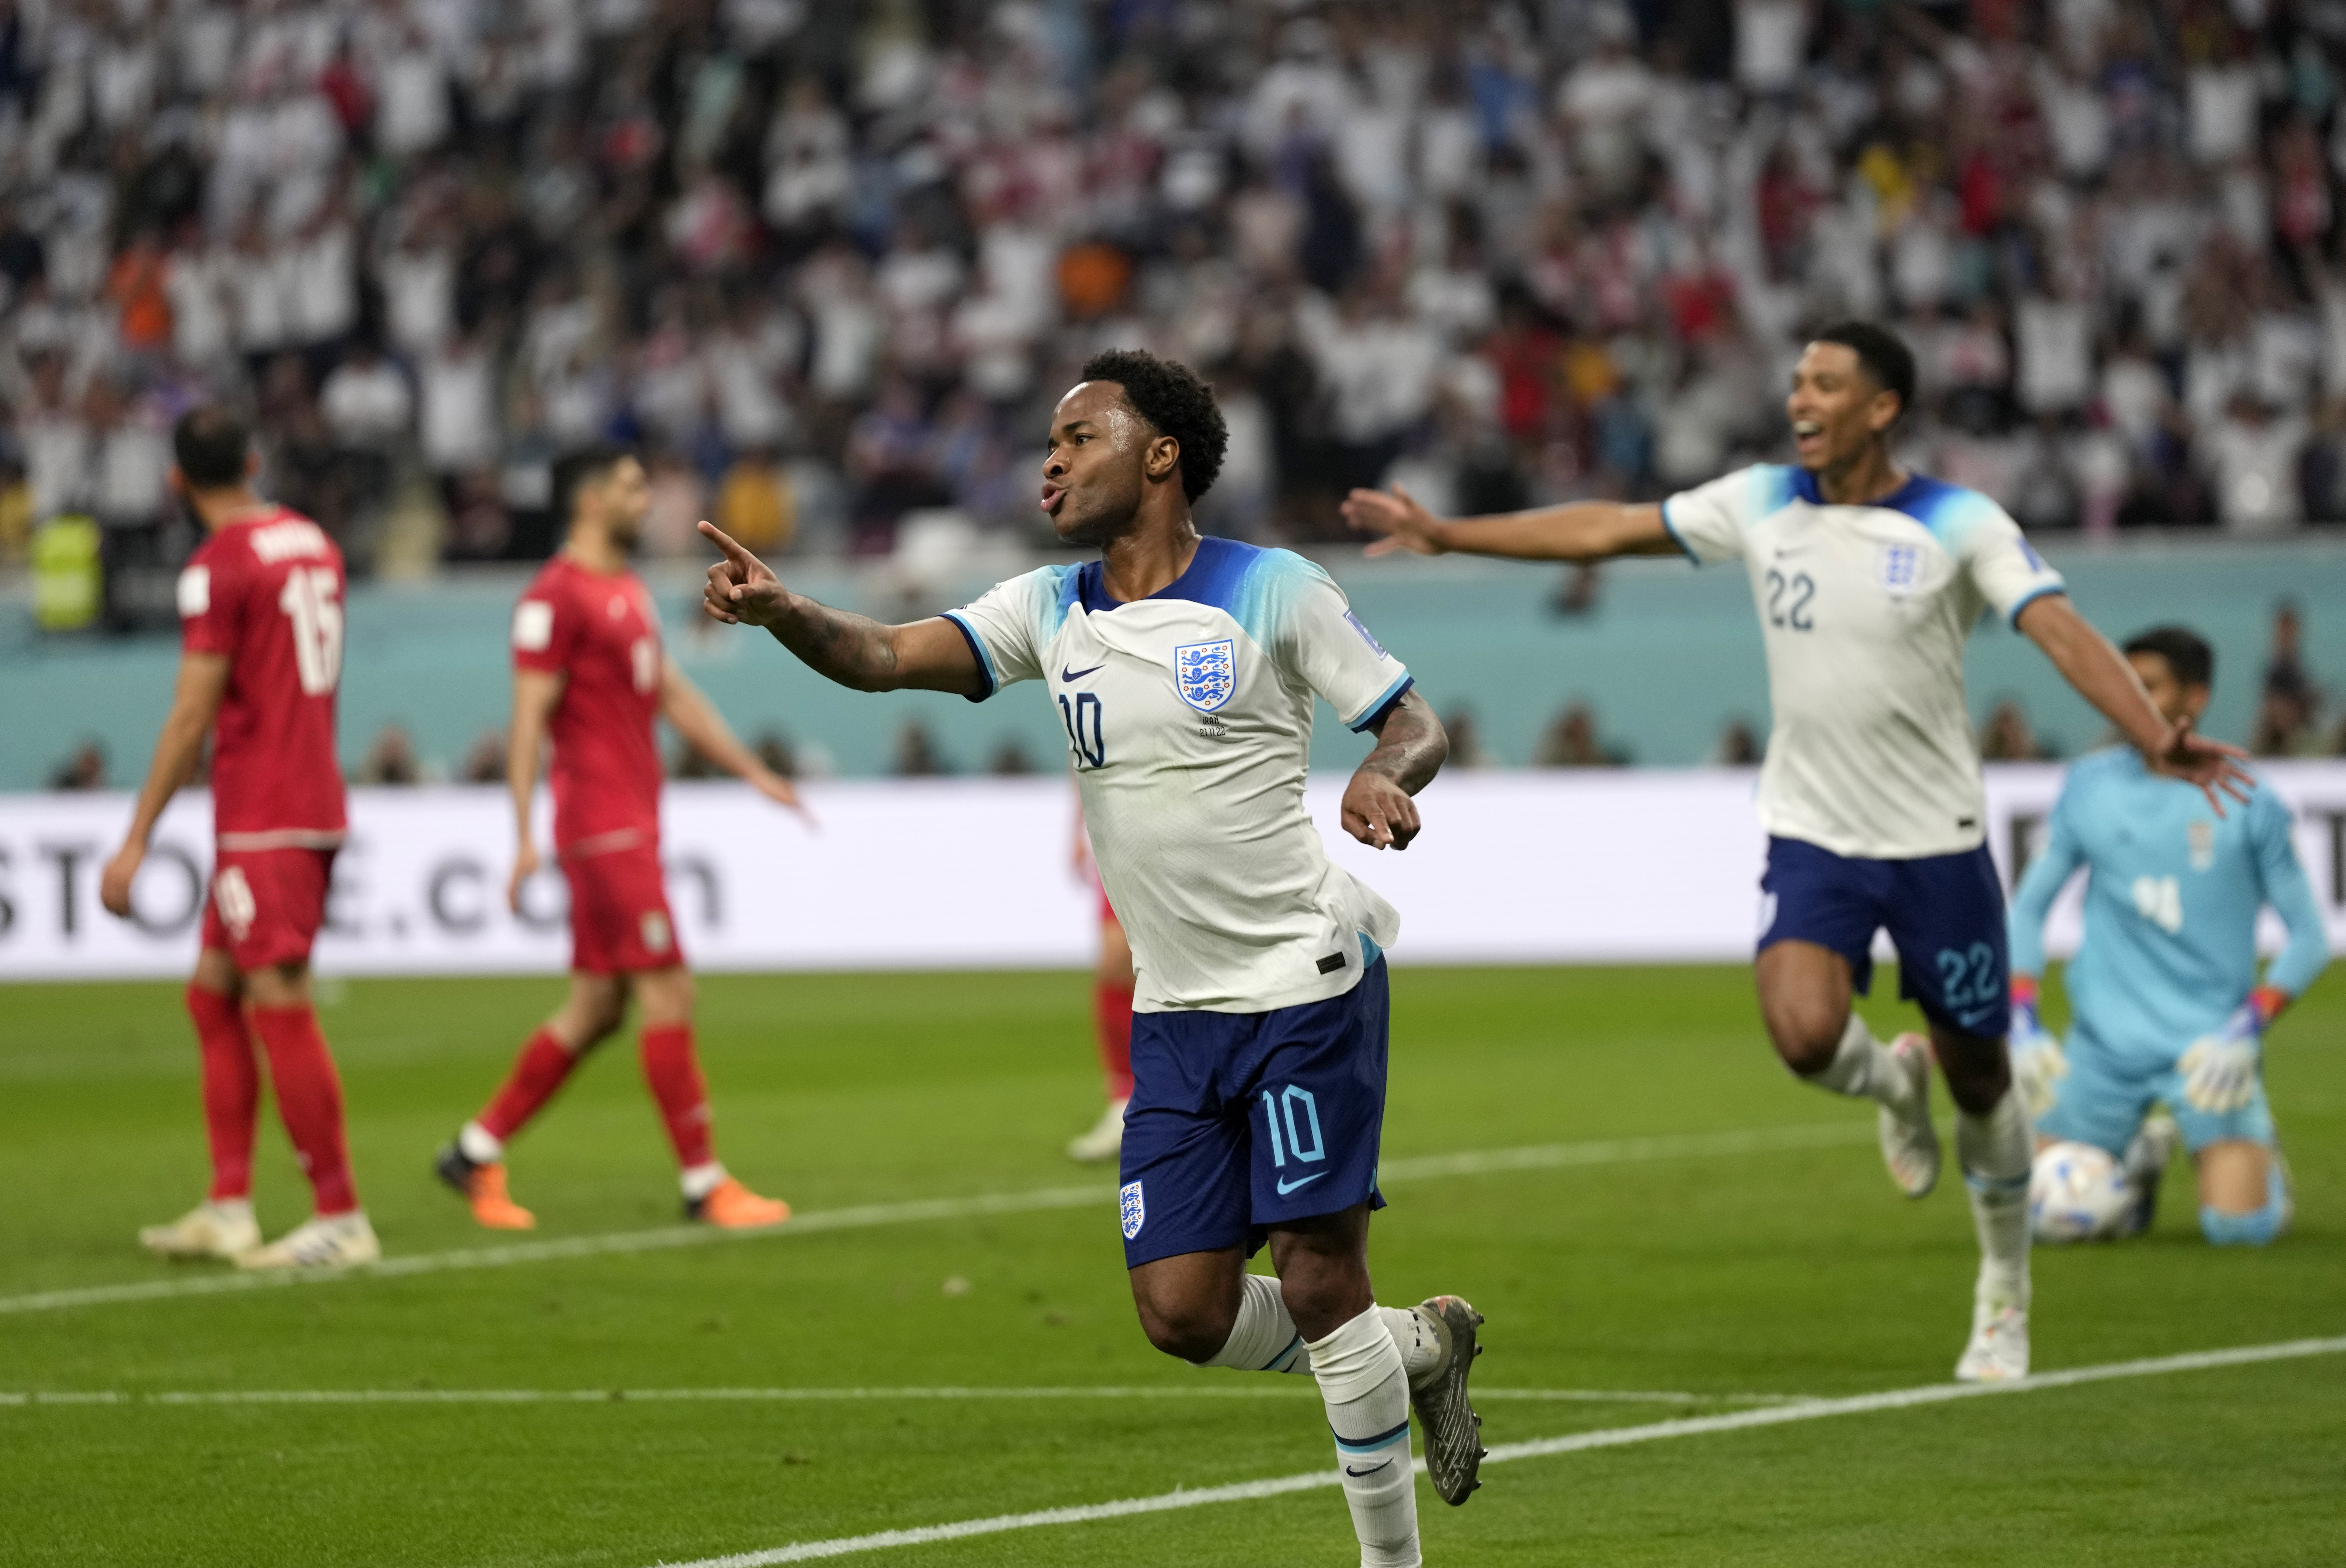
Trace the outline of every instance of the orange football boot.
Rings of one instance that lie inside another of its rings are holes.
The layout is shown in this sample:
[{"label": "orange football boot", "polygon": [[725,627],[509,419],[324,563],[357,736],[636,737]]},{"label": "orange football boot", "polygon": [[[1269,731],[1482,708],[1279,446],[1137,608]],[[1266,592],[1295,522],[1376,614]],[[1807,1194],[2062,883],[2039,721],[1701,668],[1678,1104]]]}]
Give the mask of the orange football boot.
[{"label": "orange football boot", "polygon": [[501,1162],[479,1166],[474,1173],[467,1196],[472,1212],[479,1224],[487,1228],[513,1230],[535,1229],[535,1214],[518,1205],[508,1196],[506,1168]]},{"label": "orange football boot", "polygon": [[434,1162],[434,1171],[444,1182],[464,1197],[477,1223],[489,1229],[525,1230],[536,1228],[535,1215],[515,1203],[508,1195],[505,1168],[502,1162],[482,1163],[472,1160],[453,1142],[441,1150]]},{"label": "orange football boot", "polygon": [[758,1196],[729,1175],[704,1197],[686,1203],[687,1217],[724,1228],[757,1228],[778,1225],[790,1219],[791,1211],[788,1203]]}]

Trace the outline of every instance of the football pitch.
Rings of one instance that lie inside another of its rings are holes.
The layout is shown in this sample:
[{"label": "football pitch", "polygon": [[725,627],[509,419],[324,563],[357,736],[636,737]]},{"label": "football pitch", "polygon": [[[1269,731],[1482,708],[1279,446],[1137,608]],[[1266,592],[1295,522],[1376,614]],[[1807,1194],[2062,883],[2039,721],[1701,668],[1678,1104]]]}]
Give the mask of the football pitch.
[{"label": "football pitch", "polygon": [[[133,1236],[201,1196],[194,1042],[172,985],[0,988],[0,1563],[614,1565],[826,1558],[892,1564],[1344,1564],[1357,1559],[1312,1382],[1186,1368],[1149,1349],[1132,1319],[1108,1173],[1068,1164],[1060,1149],[1098,1110],[1082,976],[1056,974],[705,977],[699,1027],[724,1158],[754,1187],[789,1198],[801,1217],[773,1233],[727,1238],[680,1227],[666,1146],[625,1035],[514,1145],[513,1186],[541,1227],[522,1237],[484,1234],[427,1172],[431,1152],[487,1094],[559,988],[554,980],[353,982],[331,988],[321,1015],[344,1071],[360,1192],[385,1244],[384,1269],[287,1286],[143,1258]],[[1872,1111],[1796,1085],[1766,1051],[1743,968],[1397,971],[1393,1070],[1372,1259],[1382,1301],[1459,1291],[1489,1316],[1477,1383],[1495,1461],[1464,1509],[1418,1492],[1430,1564],[2338,1563],[2346,1544],[2346,987],[2320,984],[2275,1032],[2268,1077],[2299,1186],[2296,1231],[2270,1250],[2215,1250],[2199,1240],[2186,1172],[2172,1173],[2155,1234],[2130,1244],[2037,1253],[2034,1353],[2045,1386],[1943,1398],[1967,1325],[1975,1244],[1957,1180],[1918,1205],[1895,1196],[1872,1148]],[[256,1195],[272,1237],[307,1212],[304,1189],[270,1111]],[[1905,1019],[1887,974],[1868,1011],[1884,1038]]]}]

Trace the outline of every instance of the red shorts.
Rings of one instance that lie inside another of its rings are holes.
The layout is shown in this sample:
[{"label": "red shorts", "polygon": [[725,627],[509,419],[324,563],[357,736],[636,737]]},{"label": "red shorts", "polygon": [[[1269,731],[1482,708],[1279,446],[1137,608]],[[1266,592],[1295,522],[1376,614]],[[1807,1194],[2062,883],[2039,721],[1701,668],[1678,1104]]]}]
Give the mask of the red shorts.
[{"label": "red shorts", "polygon": [[228,952],[240,972],[307,960],[323,921],[335,850],[280,847],[277,849],[219,851],[202,926],[201,946]]},{"label": "red shorts", "polygon": [[570,917],[574,944],[573,970],[597,974],[629,973],[666,968],[684,962],[664,890],[664,880],[657,850],[647,846],[603,852],[562,863],[571,891]]}]

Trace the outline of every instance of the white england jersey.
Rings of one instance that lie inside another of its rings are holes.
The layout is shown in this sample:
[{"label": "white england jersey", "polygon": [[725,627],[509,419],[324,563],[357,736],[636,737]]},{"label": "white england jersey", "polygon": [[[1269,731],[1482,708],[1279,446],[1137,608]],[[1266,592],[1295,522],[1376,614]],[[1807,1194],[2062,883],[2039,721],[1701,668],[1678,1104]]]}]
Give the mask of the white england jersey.
[{"label": "white england jersey", "polygon": [[1901,860],[1968,851],[1985,840],[1984,786],[1964,687],[1964,642],[1988,605],[2010,620],[2033,599],[2065,589],[2062,579],[2026,542],[2016,524],[1986,495],[1918,475],[1878,502],[1852,506],[1824,503],[1813,473],[1793,466],[1755,465],[1670,498],[1662,508],[1666,528],[1698,565],[1740,557],[1747,565],[1760,614],[1770,673],[1773,726],[1761,778],[1758,809],[1767,831],[1853,858]]},{"label": "white england jersey", "polygon": [[1397,936],[1398,915],[1387,902],[1331,863],[1302,802],[1315,691],[1355,730],[1366,728],[1412,686],[1411,677],[1352,616],[1341,593],[1321,567],[1296,555],[1208,536],[1179,579],[1148,598],[1124,604],[1106,595],[1101,563],[1046,567],[1003,583],[950,617],[968,638],[987,678],[984,697],[1018,680],[1044,681],[1067,736],[1100,879],[1135,952],[1137,1011],[1266,1012],[1340,995],[1360,982],[1368,961],[1362,938],[1384,947]]}]

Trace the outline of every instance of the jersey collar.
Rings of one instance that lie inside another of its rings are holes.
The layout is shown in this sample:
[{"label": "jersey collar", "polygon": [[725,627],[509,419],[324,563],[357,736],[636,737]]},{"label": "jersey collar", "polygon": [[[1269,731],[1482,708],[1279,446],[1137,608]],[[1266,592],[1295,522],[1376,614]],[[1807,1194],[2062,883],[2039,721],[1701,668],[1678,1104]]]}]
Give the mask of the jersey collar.
[{"label": "jersey collar", "polygon": [[[1202,535],[1190,563],[1174,581],[1145,598],[1148,600],[1187,600],[1227,607],[1233,584],[1244,574],[1250,549],[1239,543],[1214,535]],[[1105,588],[1104,562],[1096,559],[1084,563],[1076,572],[1077,599],[1087,614],[1106,614],[1135,601],[1116,600]]]}]

